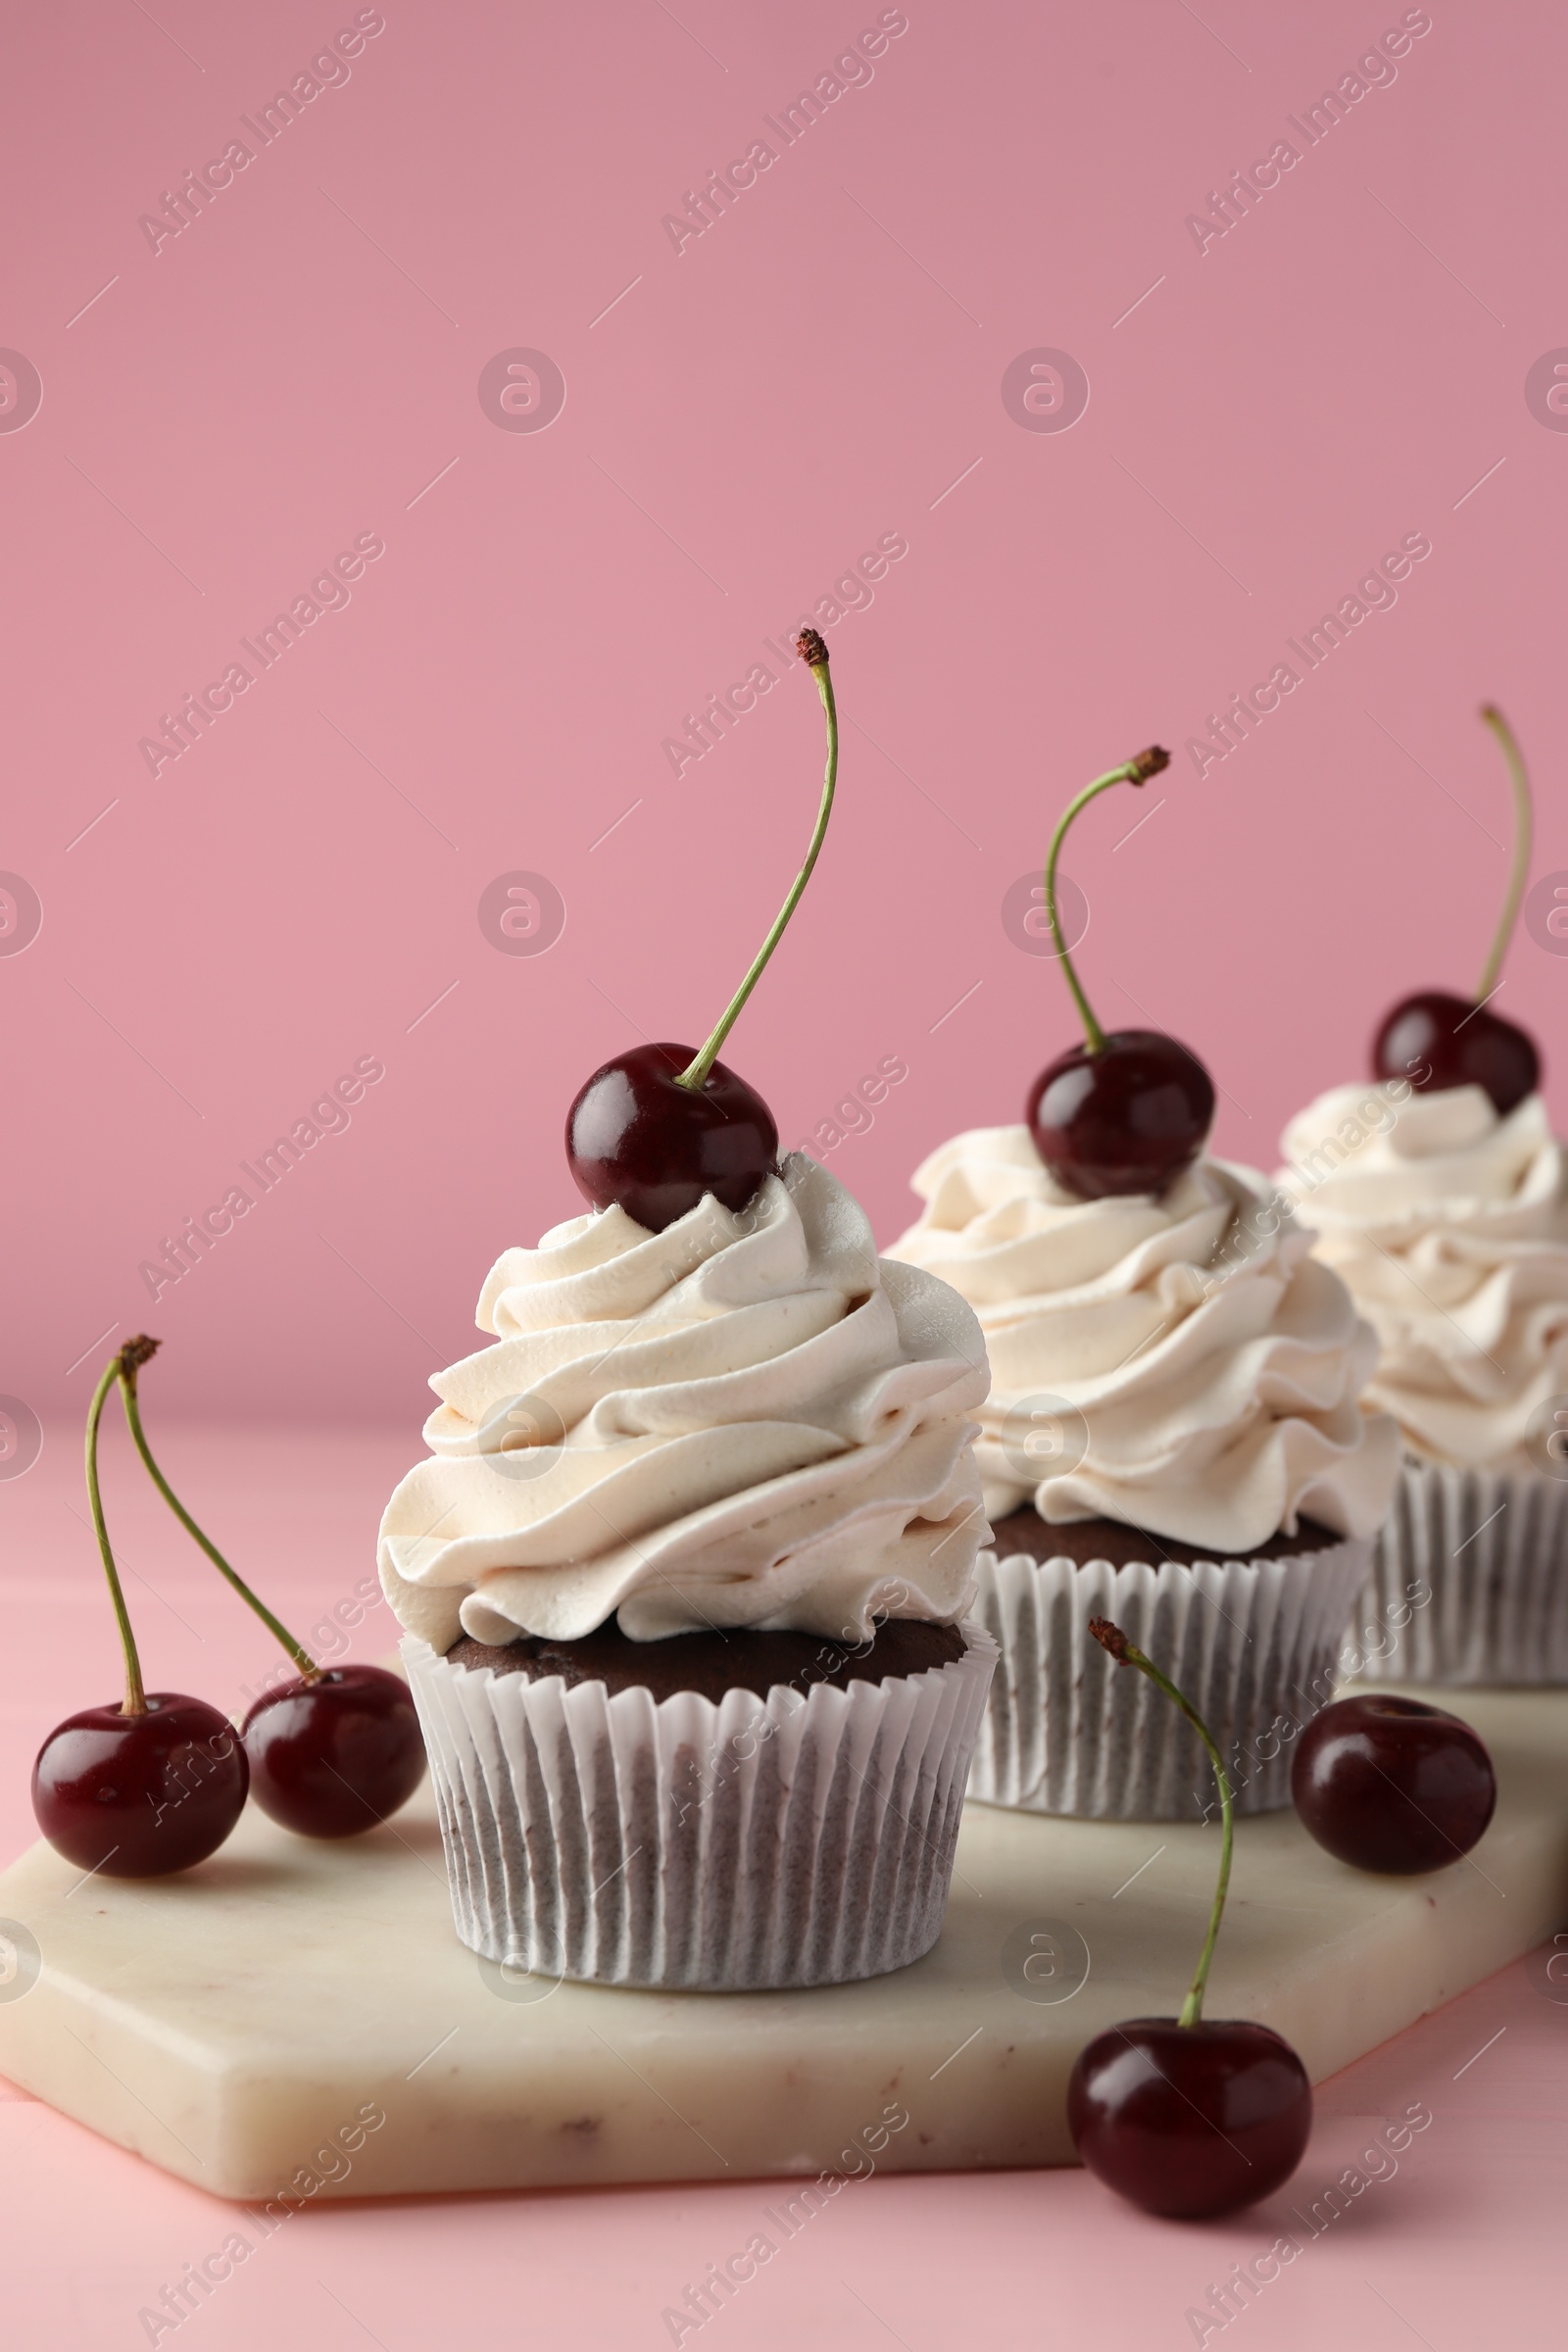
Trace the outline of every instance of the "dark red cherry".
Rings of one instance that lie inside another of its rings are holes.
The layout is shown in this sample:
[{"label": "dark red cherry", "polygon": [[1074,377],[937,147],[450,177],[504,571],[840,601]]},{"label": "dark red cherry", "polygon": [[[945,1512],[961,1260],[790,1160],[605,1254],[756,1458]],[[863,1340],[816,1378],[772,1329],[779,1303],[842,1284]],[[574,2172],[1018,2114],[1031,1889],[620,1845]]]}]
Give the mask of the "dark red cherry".
[{"label": "dark red cherry", "polygon": [[586,1198],[599,1209],[617,1203],[640,1225],[659,1233],[693,1209],[710,1192],[730,1210],[743,1209],[777,1163],[779,1133],[761,1097],[722,1063],[715,1060],[700,1091],[676,1083],[695,1058],[697,1050],[673,1043],[637,1046],[605,1064],[587,1081],[572,1103],[566,1125],[566,1152],[573,1178]]},{"label": "dark red cherry", "polygon": [[1293,1762],[1292,1790],[1298,1815],[1313,1838],[1339,1860],[1367,1871],[1405,1876],[1439,1869],[1459,1859],[1477,1843],[1492,1820],[1497,1789],[1489,1752],[1476,1733],[1463,1721],[1422,1700],[1377,1692],[1341,1699],[1316,1714],[1299,1738]]},{"label": "dark red cherry", "polygon": [[32,1802],[40,1830],[56,1850],[84,1871],[128,1878],[156,1877],[187,1868],[209,1857],[230,1834],[243,1808],[250,1777],[247,1755],[235,1728],[218,1709],[192,1696],[149,1692],[144,1713],[125,1715],[117,1703],[82,1710],[62,1722],[47,1738],[33,1766]]},{"label": "dark red cherry", "polygon": [[323,1669],[316,1679],[296,1678],[256,1701],[241,1726],[255,1799],[272,1819],[299,1834],[325,1838],[342,1838],[371,1829],[405,1804],[424,1776],[427,1756],[408,1685],[396,1675],[368,1664]]},{"label": "dark red cherry", "polygon": [[1079,1044],[1063,1054],[1039,1076],[1028,1100],[1026,1118],[1043,1160],[1064,1186],[1084,1198],[1157,1193],[1200,1153],[1212,1122],[1215,1101],[1213,1086],[1201,1062],[1174,1039],[1154,1031],[1108,1032],[1099,1053]]},{"label": "dark red cherry", "polygon": [[1418,1090],[1443,1090],[1468,1084],[1484,1087],[1499,1116],[1504,1116],[1540,1086],[1540,1053],[1526,1031],[1484,1006],[1440,991],[1415,994],[1395,1006],[1385,1019],[1373,1043],[1373,1075],[1382,1080],[1406,1079]]},{"label": "dark red cherry", "polygon": [[1176,2219],[1202,2219],[1223,2215],[1266,2197],[1296,2171],[1311,2130],[1313,2093],[1301,2060],[1281,2036],[1260,2023],[1204,2020],[1185,2028],[1169,2017],[1130,2020],[1096,2036],[1079,2055],[1068,2082],[1068,2126],[1085,2166],[1145,2211]]}]

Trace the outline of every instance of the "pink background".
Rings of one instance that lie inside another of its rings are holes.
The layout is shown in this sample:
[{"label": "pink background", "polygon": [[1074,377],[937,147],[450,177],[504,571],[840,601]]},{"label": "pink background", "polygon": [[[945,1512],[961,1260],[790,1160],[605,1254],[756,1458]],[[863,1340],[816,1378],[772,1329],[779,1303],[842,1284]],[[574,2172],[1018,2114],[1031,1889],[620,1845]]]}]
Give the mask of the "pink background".
[{"label": "pink background", "polygon": [[[1290,1108],[1363,1068],[1366,1037],[1391,997],[1417,983],[1474,984],[1504,876],[1507,792],[1475,706],[1495,696],[1537,760],[1541,873],[1568,863],[1568,822],[1553,787],[1568,445],[1526,409],[1525,371],[1566,332],[1550,227],[1561,208],[1556,99],[1568,34],[1553,10],[1452,8],[1241,223],[1200,255],[1185,218],[1401,17],[1397,6],[1034,9],[917,5],[873,71],[679,255],[661,221],[879,14],[832,7],[388,8],[384,33],[156,256],[137,221],[355,16],[287,1],[264,14],[101,3],[18,19],[0,158],[12,227],[2,341],[39,368],[43,407],[0,445],[8,784],[0,860],[40,894],[43,930],[0,968],[9,1149],[3,1389],[70,1431],[107,1326],[164,1335],[154,1409],[396,1420],[414,1438],[429,1370],[471,1345],[471,1305],[494,1255],[578,1208],[558,1139],[575,1086],[639,1033],[700,1041],[760,940],[805,846],[821,763],[816,702],[800,666],[678,781],[661,745],[891,531],[909,551],[828,635],[846,726],[841,802],[817,880],[728,1052],[796,1140],[886,1054],[911,1074],[831,1159],[890,1242],[909,1215],[908,1170],[955,1128],[1017,1117],[1029,1079],[1074,1033],[1059,975],[1004,936],[999,908],[1079,782],[1154,737],[1178,752],[1157,814],[1123,794],[1086,818],[1066,861],[1094,908],[1083,970],[1106,1023],[1164,1023],[1207,1056],[1223,1089],[1218,1146],[1268,1166]],[[1240,750],[1199,779],[1180,746],[1410,531],[1434,552]],[[155,1308],[137,1268],[364,1054],[386,1079]],[[180,760],[150,775],[137,745],[364,531],[387,552]],[[565,408],[544,432],[498,430],[475,392],[485,363],[516,346],[545,351],[565,376]],[[1024,431],[1002,405],[1004,368],[1039,346],[1074,355],[1092,397],[1070,431]],[[547,955],[498,954],[475,912],[492,878],[520,868],[550,877],[568,912]],[[1521,934],[1501,1003],[1550,1036],[1565,968]]]},{"label": "pink background", "polygon": [[[1555,784],[1568,447],[1525,402],[1526,373],[1563,342],[1559,11],[1438,3],[1396,71],[1201,255],[1185,221],[1402,18],[1398,4],[1141,0],[1078,10],[910,0],[907,28],[710,229],[676,253],[662,220],[838,57],[878,7],[614,0],[558,10],[389,0],[383,29],[270,147],[239,127],[357,12],[283,0],[261,12],[99,0],[13,15],[0,142],[8,261],[0,342],[38,369],[43,405],[0,443],[6,779],[0,860],[42,900],[42,930],[0,965],[7,1140],[0,1389],[42,1420],[42,1474],[0,1484],[9,1631],[49,1649],[69,1606],[73,1662],[4,1700],[8,1790],[47,1723],[113,1667],[90,1545],[55,1489],[111,1335],[148,1326],[168,1343],[147,1394],[154,1417],[375,1425],[339,1485],[307,1463],[292,1518],[271,1521],[194,1439],[179,1467],[272,1543],[305,1612],[365,1573],[379,1495],[416,1449],[427,1372],[472,1346],[471,1305],[493,1256],[576,1209],[559,1134],[576,1085],[640,1033],[699,1042],[756,948],[805,847],[821,762],[815,697],[798,667],[677,779],[662,743],[779,641],[885,533],[908,543],[864,605],[828,627],[847,743],[837,819],[800,918],[726,1052],[798,1140],[885,1056],[910,1073],[829,1158],[890,1242],[911,1212],[908,1170],[954,1129],[1017,1117],[1029,1079],[1074,1033],[1059,976],[1007,939],[1000,909],[1079,783],[1154,737],[1178,754],[1159,789],[1097,807],[1065,860],[1093,909],[1081,967],[1106,1024],[1167,1025],[1206,1056],[1222,1089],[1218,1148],[1269,1166],[1285,1115],[1322,1086],[1359,1075],[1377,1015],[1408,986],[1474,983],[1504,879],[1507,799],[1476,704],[1497,698],[1536,760],[1539,876],[1568,865],[1568,821]],[[1210,2253],[1125,2220],[1081,2177],[872,2184],[840,2249],[724,2327],[731,2342],[948,2343],[988,2316],[997,2341],[1176,2342]],[[657,2341],[664,2278],[728,2245],[727,2190],[424,2209],[394,2235],[368,2213],[315,2217],[207,2342],[358,2340],[309,2283],[318,2263],[390,2349],[446,2338],[465,2262],[496,2343],[540,2310],[548,2343]],[[1510,2035],[1385,2205],[1246,2323],[1259,2346],[1307,2340],[1329,2311],[1348,2345],[1406,2340],[1358,2280],[1374,2275],[1431,2346],[1523,2341],[1494,2289],[1546,2275],[1567,2077],[1558,2012],[1519,1991]],[[142,2278],[206,2251],[214,2212],[36,2108],[17,2106],[5,2166],[34,2199],[113,2210],[77,2286],[75,2343],[129,2341]],[[353,1113],[155,1306],[137,1269],[363,1055],[385,1065]],[[1433,552],[1241,748],[1200,779],[1181,747],[1411,532]],[[137,746],[364,533],[386,552],[182,757],[152,775]],[[239,1629],[196,1634],[213,1597],[144,1602],[165,1679],[231,1694],[250,1663]],[[1070,431],[1025,431],[1002,400],[1004,371],[1042,347],[1071,354],[1092,391]],[[518,869],[549,877],[567,916],[548,954],[503,955],[479,927],[481,894]],[[481,369],[518,347],[549,355],[567,396],[546,431],[503,431],[477,397]],[[1396,2088],[1428,2098],[1515,2000],[1502,1980],[1423,2030]],[[261,151],[195,223],[152,252],[138,216],[237,135]],[[1565,966],[1521,931],[1500,1004],[1553,1046]],[[62,2308],[45,2252],[14,2316]],[[1453,2273],[1473,2230],[1493,2253],[1471,2290]],[[1385,2113],[1378,2059],[1345,2097]],[[1250,2223],[1213,2247],[1219,2267],[1252,2246]],[[162,1552],[132,1561],[167,1595]]]}]

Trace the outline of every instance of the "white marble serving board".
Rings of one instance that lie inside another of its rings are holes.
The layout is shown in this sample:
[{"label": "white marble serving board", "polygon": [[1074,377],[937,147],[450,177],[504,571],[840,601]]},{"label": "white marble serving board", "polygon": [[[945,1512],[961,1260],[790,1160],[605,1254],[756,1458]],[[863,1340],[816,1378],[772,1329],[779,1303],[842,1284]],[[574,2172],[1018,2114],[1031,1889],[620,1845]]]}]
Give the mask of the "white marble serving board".
[{"label": "white marble serving board", "polygon": [[[87,1880],[40,1843],[0,1878],[0,1932],[23,1955],[0,1993],[0,2074],[164,2169],[224,2197],[342,2196],[694,2179],[1068,2163],[1063,2092],[1074,2055],[1093,2033],[1123,2016],[1174,2011],[1201,1940],[1218,1850],[1217,1827],[1073,1823],[968,1807],[945,1934],[926,1960],[896,1975],[849,1986],[774,1994],[657,1993],[504,1980],[456,1941],[428,1791],[391,1826],[343,1846],[292,1838],[251,1808],[226,1847],[200,1869],[158,1884]],[[1455,1704],[1492,1744],[1502,1789],[1497,1818],[1473,1860],[1427,1878],[1385,1881],[1348,1870],[1313,1845],[1291,1813],[1243,1822],[1208,2013],[1256,2017],[1286,2034],[1319,2081],[1568,1924],[1568,1692],[1470,1693]]]}]

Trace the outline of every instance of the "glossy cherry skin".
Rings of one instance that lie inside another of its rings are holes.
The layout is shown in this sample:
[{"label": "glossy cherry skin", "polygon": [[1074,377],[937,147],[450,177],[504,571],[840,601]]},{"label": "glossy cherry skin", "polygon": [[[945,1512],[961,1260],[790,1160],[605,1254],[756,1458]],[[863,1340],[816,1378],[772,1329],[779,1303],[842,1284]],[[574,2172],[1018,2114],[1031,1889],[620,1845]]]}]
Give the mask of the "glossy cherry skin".
[{"label": "glossy cherry skin", "polygon": [[82,1710],[58,1725],[42,1745],[32,1771],[32,1801],[39,1828],[55,1849],[79,1868],[113,1877],[141,1878],[171,1874],[204,1861],[228,1838],[244,1806],[250,1776],[248,1759],[235,1727],[218,1709],[192,1696],[149,1692],[145,1714],[125,1715],[116,1703]]},{"label": "glossy cherry skin", "polygon": [[1298,1816],[1315,1839],[1339,1859],[1362,1870],[1401,1876],[1427,1872],[1456,1862],[1477,1843],[1493,1817],[1497,1788],[1490,1755],[1477,1734],[1463,1721],[1422,1700],[1376,1691],[1333,1702],[1313,1718],[1300,1736],[1293,1761],[1292,1789]]},{"label": "glossy cherry skin", "polygon": [[696,1058],[696,1050],[676,1043],[641,1045],[606,1063],[586,1082],[570,1107],[566,1128],[566,1152],[573,1178],[586,1198],[599,1209],[617,1204],[649,1231],[662,1232],[710,1194],[732,1211],[744,1208],[778,1161],[778,1130],[761,1097],[720,1061],[714,1063],[700,1092],[677,1084],[679,1074]]},{"label": "glossy cherry skin", "polygon": [[1186,2029],[1169,2017],[1127,2021],[1095,2036],[1075,2062],[1068,2087],[1068,2123],[1081,2159],[1099,2178],[1145,2211],[1176,2219],[1205,2219],[1234,2211],[1270,2194],[1296,2171],[1311,2131],[1312,2091],[1298,2056],[1281,2036],[1262,2025],[1240,2021],[1204,2021]]},{"label": "glossy cherry skin", "polygon": [[1395,1006],[1386,1017],[1373,1043],[1373,1075],[1382,1080],[1406,1079],[1418,1090],[1441,1090],[1473,1083],[1484,1088],[1501,1117],[1539,1088],[1542,1061],[1534,1042],[1521,1027],[1469,1001],[1435,990],[1411,996]]},{"label": "glossy cherry skin", "polygon": [[397,1675],[368,1664],[323,1669],[317,1679],[297,1677],[256,1701],[241,1726],[255,1799],[273,1820],[302,1835],[325,1838],[344,1838],[373,1828],[406,1803],[425,1774],[426,1753],[409,1688]]},{"label": "glossy cherry skin", "polygon": [[1212,1122],[1215,1101],[1212,1083],[1201,1063],[1176,1040],[1157,1032],[1130,1030],[1108,1033],[1102,1051],[1093,1054],[1082,1044],[1061,1054],[1038,1078],[1027,1102],[1026,1118],[1043,1160],[1061,1184],[1083,1198],[1157,1193],[1200,1153]]}]

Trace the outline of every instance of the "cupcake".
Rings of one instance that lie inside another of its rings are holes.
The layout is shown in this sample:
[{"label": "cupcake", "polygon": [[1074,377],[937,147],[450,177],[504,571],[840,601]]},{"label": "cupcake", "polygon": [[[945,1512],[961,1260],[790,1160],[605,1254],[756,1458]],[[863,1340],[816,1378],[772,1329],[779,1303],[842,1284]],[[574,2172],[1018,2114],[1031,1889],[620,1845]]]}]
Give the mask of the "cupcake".
[{"label": "cupcake", "polygon": [[1568,1160],[1536,1092],[1502,1115],[1480,1085],[1418,1092],[1398,1083],[1330,1090],[1288,1125],[1280,1182],[1317,1233],[1317,1254],[1346,1281],[1382,1345],[1368,1398],[1396,1419],[1404,1450],[1393,1513],[1376,1545],[1366,1614],[1376,1632],[1366,1663],[1387,1679],[1450,1684],[1568,1684]]},{"label": "cupcake", "polygon": [[721,1987],[815,1984],[876,1974],[919,1958],[939,1934],[968,1763],[996,1653],[965,1616],[984,1526],[968,1413],[985,1394],[984,1352],[971,1312],[939,1281],[878,1261],[865,1215],[824,1169],[793,1153],[740,1217],[710,1197],[660,1234],[615,1207],[573,1219],[500,1258],[483,1287],[476,1320],[496,1343],[435,1377],[428,1458],[401,1481],[380,1525],[379,1562],[431,1757],[459,1936],[488,1959],[617,1984]]},{"label": "cupcake", "polygon": [[[1206,1155],[1213,1087],[1188,1049],[1155,1031],[1103,1032],[1093,1017],[1058,931],[1062,968],[1085,1019],[1086,1044],[1059,1057],[1035,1084],[1026,1126],[976,1129],[942,1145],[912,1178],[925,1209],[889,1253],[955,1286],[977,1311],[995,1384],[980,1413],[976,1457],[996,1541],[980,1559],[978,1613],[1002,1650],[969,1791],[981,1800],[1043,1812],[1152,1820],[1201,1817],[1212,1803],[1213,1780],[1196,1733],[1137,1677],[1119,1677],[1088,1631],[1091,1616],[1112,1619],[1187,1691],[1232,1760],[1240,1807],[1255,1811],[1287,1805],[1292,1738],[1332,1693],[1336,1656],[1396,1475],[1395,1424],[1360,1405],[1376,1344],[1337,1275],[1310,1255],[1310,1239],[1259,1175]],[[1045,903],[1054,920],[1054,861],[1067,822],[1096,792],[1156,772],[1165,756],[1154,751],[1100,779],[1069,808],[1053,848]]]},{"label": "cupcake", "polygon": [[[431,1759],[458,1935],[483,1957],[533,1972],[630,1985],[728,1988],[813,1985],[876,1975],[918,1959],[940,1933],[965,1782],[997,1652],[967,1612],[984,1527],[971,1414],[988,1383],[973,1312],[939,1280],[879,1260],[864,1212],[814,1160],[778,1152],[772,1114],[715,1054],[783,920],[707,1048],[644,1045],[603,1066],[580,1091],[567,1123],[568,1161],[593,1208],[499,1259],[482,1288],[477,1321],[494,1343],[435,1377],[428,1457],[398,1485],[380,1524],[379,1564]],[[824,650],[808,658],[830,721],[828,775],[808,873],[831,806],[836,739]]]},{"label": "cupcake", "polygon": [[1298,1725],[1332,1694],[1334,1661],[1388,1501],[1396,1458],[1394,1422],[1360,1408],[1376,1347],[1340,1278],[1310,1254],[1310,1236],[1275,1205],[1261,1175],[1201,1155],[1155,1195],[1076,1199],[1044,1164],[1028,1128],[975,1130],[942,1145],[912,1178],[926,1208],[889,1254],[942,1277],[975,1307],[994,1372],[975,1451],[995,1545],[981,1557],[978,1613],[1003,1651],[969,1791],[983,1800],[1049,1812],[1161,1819],[1200,1816],[1213,1794],[1198,1736],[1136,1678],[1116,1676],[1087,1631],[1092,1615],[1112,1618],[1187,1690],[1236,1767],[1238,1805],[1255,1811],[1289,1803],[1290,1743]]},{"label": "cupcake", "polygon": [[1427,991],[1396,1005],[1373,1043],[1374,1083],[1330,1090],[1289,1123],[1279,1186],[1317,1234],[1317,1254],[1344,1278],[1382,1345],[1368,1398],[1397,1420],[1403,1455],[1393,1512],[1375,1546],[1363,1665],[1390,1680],[1444,1684],[1568,1685],[1568,1160],[1539,1092],[1541,1058],[1530,1036],[1492,1005],[1528,868],[1531,805],[1522,761],[1505,721],[1490,706],[1483,713],[1508,759],[1516,813],[1513,875],[1493,950],[1473,999]]}]

